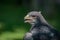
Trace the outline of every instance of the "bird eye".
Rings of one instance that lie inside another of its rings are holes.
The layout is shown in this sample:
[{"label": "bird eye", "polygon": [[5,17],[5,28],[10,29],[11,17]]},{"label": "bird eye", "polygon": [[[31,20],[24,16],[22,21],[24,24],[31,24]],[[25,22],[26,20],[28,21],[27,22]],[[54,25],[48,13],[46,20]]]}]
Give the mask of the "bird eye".
[{"label": "bird eye", "polygon": [[32,17],[37,17],[34,15],[32,15]]}]

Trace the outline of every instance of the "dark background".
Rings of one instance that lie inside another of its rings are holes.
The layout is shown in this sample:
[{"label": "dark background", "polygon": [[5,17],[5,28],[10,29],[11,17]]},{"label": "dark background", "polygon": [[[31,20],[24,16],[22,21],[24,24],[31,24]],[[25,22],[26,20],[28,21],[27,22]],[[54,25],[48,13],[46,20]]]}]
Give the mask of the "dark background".
[{"label": "dark background", "polygon": [[[46,19],[49,24],[51,24],[52,26],[55,27],[58,31],[60,31],[60,0],[37,0],[37,2],[35,2],[35,0],[32,1],[32,0],[0,0],[0,40],[22,40],[26,32],[29,31],[30,28],[30,25],[29,24],[26,24],[24,23],[24,17],[29,12],[33,10],[37,10],[38,11],[39,10],[39,11],[42,11],[42,13],[45,19]],[[37,4],[36,3],[37,3]],[[36,4],[36,5],[35,4]]]}]

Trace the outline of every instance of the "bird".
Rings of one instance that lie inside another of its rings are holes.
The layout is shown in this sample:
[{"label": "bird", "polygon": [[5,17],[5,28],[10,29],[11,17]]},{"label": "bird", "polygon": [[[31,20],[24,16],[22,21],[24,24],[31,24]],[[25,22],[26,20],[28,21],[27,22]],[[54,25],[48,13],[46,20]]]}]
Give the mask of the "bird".
[{"label": "bird", "polygon": [[31,26],[30,30],[26,33],[23,39],[26,40],[60,40],[60,32],[55,29],[57,28],[55,28],[47,22],[43,16],[42,17],[41,11],[30,11],[32,12],[28,12],[28,14],[24,17],[24,21],[25,23],[29,23]]}]

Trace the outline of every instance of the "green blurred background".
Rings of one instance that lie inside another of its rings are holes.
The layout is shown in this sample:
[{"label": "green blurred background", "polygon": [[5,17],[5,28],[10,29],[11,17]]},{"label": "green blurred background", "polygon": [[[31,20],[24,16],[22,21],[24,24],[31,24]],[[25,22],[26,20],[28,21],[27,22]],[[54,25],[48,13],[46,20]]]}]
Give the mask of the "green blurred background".
[{"label": "green blurred background", "polygon": [[[32,0],[2,0],[0,1],[0,40],[23,40],[23,38],[26,32],[28,32],[30,28],[30,25],[29,24],[26,24],[24,23],[24,16],[30,11],[34,8],[34,6],[32,6],[32,3],[34,5],[34,0],[33,0],[33,3]],[[60,14],[59,14],[60,13],[60,3],[59,3],[60,1],[59,0],[53,0],[54,1],[46,0],[45,2],[44,0],[37,0],[38,3],[38,5],[35,5],[35,6],[38,6],[38,9],[43,12],[42,13],[45,18],[48,22],[49,23],[54,26],[53,27],[55,27],[58,31],[60,31]],[[35,7],[36,9],[37,7]],[[56,2],[57,1],[57,2]],[[35,2],[36,3],[36,2]],[[39,6],[38,5],[39,5]]]}]

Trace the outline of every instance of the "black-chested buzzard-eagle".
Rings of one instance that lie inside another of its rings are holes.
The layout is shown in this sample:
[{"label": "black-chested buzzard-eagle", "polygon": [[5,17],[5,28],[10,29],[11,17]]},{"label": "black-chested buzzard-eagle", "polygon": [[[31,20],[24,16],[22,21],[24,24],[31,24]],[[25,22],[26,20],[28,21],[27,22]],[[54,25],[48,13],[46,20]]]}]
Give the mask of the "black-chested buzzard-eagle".
[{"label": "black-chested buzzard-eagle", "polygon": [[44,18],[41,13],[41,10],[40,12],[36,11],[31,11],[33,12],[29,12],[24,18],[25,22],[27,22],[31,24],[32,26],[29,32],[28,31],[24,37],[24,40],[60,40],[60,35],[58,31],[49,24],[47,22]]}]

